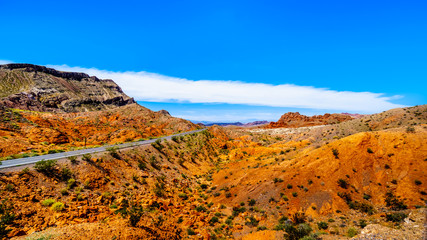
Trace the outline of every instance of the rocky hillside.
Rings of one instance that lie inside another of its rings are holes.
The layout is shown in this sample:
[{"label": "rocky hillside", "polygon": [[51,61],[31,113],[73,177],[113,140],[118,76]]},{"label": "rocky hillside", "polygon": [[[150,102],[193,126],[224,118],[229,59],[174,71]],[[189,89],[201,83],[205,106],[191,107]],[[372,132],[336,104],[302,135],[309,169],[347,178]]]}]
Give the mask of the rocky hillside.
[{"label": "rocky hillside", "polygon": [[63,72],[41,66],[29,64],[7,64],[5,65],[0,65],[0,103],[9,108],[15,108],[35,111],[52,112],[78,112],[109,109],[130,104],[135,103],[133,99],[124,94],[120,87],[111,80],[101,80],[94,76],[90,76],[83,73],[67,72]]},{"label": "rocky hillside", "polygon": [[282,115],[280,119],[276,122],[272,122],[265,128],[278,128],[285,127],[292,128],[308,126],[325,125],[329,124],[333,124],[353,119],[351,116],[342,114],[329,114],[309,116],[302,115],[298,112],[289,112],[283,115]]},{"label": "rocky hillside", "polygon": [[195,130],[198,126],[186,120],[170,116],[166,111],[154,112],[135,103],[128,105],[107,110],[90,112],[68,113],[53,113],[37,112],[13,109],[8,109],[0,106],[0,159],[9,159],[39,155],[51,152],[72,150],[77,148],[119,143],[144,139],[165,135],[170,135],[174,133]]}]

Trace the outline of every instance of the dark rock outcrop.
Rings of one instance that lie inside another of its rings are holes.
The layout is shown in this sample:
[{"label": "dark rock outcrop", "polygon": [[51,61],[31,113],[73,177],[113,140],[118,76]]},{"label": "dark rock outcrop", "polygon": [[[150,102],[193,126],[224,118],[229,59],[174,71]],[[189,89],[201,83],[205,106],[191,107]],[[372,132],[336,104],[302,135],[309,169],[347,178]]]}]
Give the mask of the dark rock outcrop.
[{"label": "dark rock outcrop", "polygon": [[135,103],[134,99],[127,96],[117,84],[111,80],[103,80],[93,76],[92,77],[84,73],[68,72],[64,72],[42,66],[27,64],[7,64],[5,65],[0,65],[0,103],[9,108],[14,108],[37,111],[60,112],[76,112],[109,109],[130,104]]}]

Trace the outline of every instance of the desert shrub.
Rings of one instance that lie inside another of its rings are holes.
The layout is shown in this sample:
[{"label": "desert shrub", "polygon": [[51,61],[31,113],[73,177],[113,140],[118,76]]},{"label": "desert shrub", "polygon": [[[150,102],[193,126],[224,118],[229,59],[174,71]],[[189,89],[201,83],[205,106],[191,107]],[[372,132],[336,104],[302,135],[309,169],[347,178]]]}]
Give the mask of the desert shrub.
[{"label": "desert shrub", "polygon": [[416,180],[414,181],[415,185],[421,185],[423,183],[419,180]]},{"label": "desert shrub", "polygon": [[7,184],[5,187],[6,190],[9,191],[14,191],[15,190],[15,186],[12,184]]},{"label": "desert shrub", "polygon": [[279,178],[274,178],[273,181],[274,183],[283,182],[283,179]]},{"label": "desert shrub", "polygon": [[68,161],[69,159],[72,164],[76,164],[77,162],[77,156],[71,156],[67,157]]},{"label": "desert shrub", "polygon": [[297,212],[292,215],[291,219],[294,224],[298,224],[305,223],[307,218],[304,212]]},{"label": "desert shrub", "polygon": [[156,149],[161,152],[164,147],[161,143],[161,139],[158,139],[154,142],[150,144]]},{"label": "desert shrub", "polygon": [[371,154],[373,153],[373,150],[371,148],[367,148],[367,152]]},{"label": "desert shrub", "polygon": [[214,216],[209,220],[209,224],[211,225],[213,225],[218,222],[219,222],[219,221],[218,217]]},{"label": "desert shrub", "polygon": [[157,160],[155,156],[152,156],[149,161],[151,166],[155,169],[160,170],[160,165],[159,165]]},{"label": "desert shrub", "polygon": [[195,231],[191,228],[187,228],[187,234],[190,235],[195,235],[196,234]]},{"label": "desert shrub", "polygon": [[385,196],[386,198],[385,197],[386,206],[393,210],[402,210],[407,209],[407,205],[405,204],[404,204],[403,200],[401,200],[395,196],[393,192],[389,191],[388,191]]},{"label": "desert shrub", "polygon": [[44,206],[49,206],[53,205],[56,201],[53,199],[46,199],[44,200],[40,203]]},{"label": "desert shrub", "polygon": [[156,196],[160,197],[164,197],[165,195],[164,188],[165,190],[165,183],[161,181],[156,181],[155,185],[154,190],[153,190]]},{"label": "desert shrub", "polygon": [[106,149],[113,158],[117,159],[121,159],[120,156],[117,151],[119,149],[116,147],[110,147]]},{"label": "desert shrub", "polygon": [[267,230],[267,227],[265,226],[258,226],[257,229],[257,231],[260,231]]},{"label": "desert shrub", "polygon": [[292,184],[287,184],[287,189],[292,189],[293,188]]},{"label": "desert shrub", "polygon": [[285,239],[290,240],[298,240],[304,238],[304,237],[309,235],[312,231],[312,228],[307,224],[303,223],[296,226],[295,226],[288,224],[285,226],[285,230],[286,234],[284,235]]},{"label": "desert shrub", "polygon": [[60,176],[62,180],[66,181],[71,178],[72,174],[72,171],[67,167],[65,167],[61,169]]},{"label": "desert shrub", "polygon": [[141,170],[146,170],[147,168],[146,163],[141,160],[138,160],[138,168]]},{"label": "desert shrub", "polygon": [[363,198],[363,199],[368,200],[372,199],[371,198],[371,195],[364,193]]},{"label": "desert shrub", "polygon": [[364,219],[360,219],[359,222],[359,224],[358,224],[361,229],[362,227],[362,229],[367,226],[367,221]]},{"label": "desert shrub", "polygon": [[197,205],[199,206],[196,206],[195,210],[198,212],[206,212],[207,209],[205,209],[207,208],[202,205]]},{"label": "desert shrub", "polygon": [[296,192],[292,192],[292,196],[295,197],[299,196],[298,195],[298,193]]},{"label": "desert shrub", "polygon": [[333,148],[332,151],[333,154],[336,159],[339,159],[339,153],[337,149]]},{"label": "desert shrub", "polygon": [[68,189],[72,189],[76,184],[76,180],[72,178],[71,178],[69,179],[68,179],[67,183],[67,187]]},{"label": "desert shrub", "polygon": [[259,222],[260,221],[258,221],[254,218],[256,217],[250,216],[246,218],[245,225],[252,227],[254,227],[258,226]]},{"label": "desert shrub", "polygon": [[255,199],[252,199],[248,200],[248,205],[250,206],[254,206],[256,204],[256,200]]},{"label": "desert shrub", "polygon": [[321,222],[317,222],[317,225],[319,229],[324,229],[325,231],[328,227],[328,223],[327,222],[319,221]]},{"label": "desert shrub", "polygon": [[399,223],[403,221],[408,215],[406,213],[402,212],[394,212],[392,213],[387,213],[386,216],[386,221],[390,221],[392,222]]},{"label": "desert shrub", "polygon": [[56,202],[52,204],[51,209],[52,211],[56,211],[58,212],[63,210],[65,206],[64,205],[62,202]]},{"label": "desert shrub", "polygon": [[415,128],[411,126],[409,126],[406,128],[406,132],[409,133],[414,133],[415,132]]},{"label": "desert shrub", "polygon": [[14,207],[7,199],[3,199],[0,204],[0,239],[6,239],[11,229],[8,229],[8,225],[11,225],[15,219],[15,214],[11,211],[15,208]]},{"label": "desert shrub", "polygon": [[131,207],[130,208],[127,212],[127,213],[129,216],[129,224],[133,227],[135,227],[140,220],[143,215],[143,208],[140,206],[135,205]]},{"label": "desert shrub", "polygon": [[186,193],[179,193],[179,195],[178,195],[181,199],[186,200],[188,199],[188,197]]},{"label": "desert shrub", "polygon": [[82,156],[82,160],[87,161],[91,161],[92,157],[92,155],[88,153],[83,155]]},{"label": "desert shrub", "polygon": [[357,229],[356,229],[352,227],[350,227],[347,232],[347,236],[351,238],[357,235],[358,233]]},{"label": "desert shrub", "polygon": [[45,174],[53,174],[54,168],[56,166],[57,160],[42,160],[35,163],[35,168],[36,170]]},{"label": "desert shrub", "polygon": [[343,179],[339,179],[337,182],[338,185],[342,188],[347,189],[350,185],[347,181]]},{"label": "desert shrub", "polygon": [[348,202],[349,208],[352,209],[360,211],[368,214],[371,215],[375,212],[375,208],[370,204],[362,202],[354,201],[350,201],[352,202]]},{"label": "desert shrub", "polygon": [[230,198],[232,196],[230,192],[228,192],[225,194],[226,198]]}]

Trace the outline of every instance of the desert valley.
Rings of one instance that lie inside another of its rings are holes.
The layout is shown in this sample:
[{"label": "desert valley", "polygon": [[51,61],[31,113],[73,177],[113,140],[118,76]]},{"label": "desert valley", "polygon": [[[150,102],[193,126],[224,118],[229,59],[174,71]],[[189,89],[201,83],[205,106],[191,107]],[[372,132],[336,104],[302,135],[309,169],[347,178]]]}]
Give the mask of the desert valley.
[{"label": "desert valley", "polygon": [[[124,93],[114,80],[105,80],[82,73],[66,72],[30,64],[0,64],[0,158],[4,164],[0,166],[0,238],[25,239],[302,239],[426,239],[427,163],[427,105],[398,108],[374,114],[356,115],[335,113],[311,116],[287,112],[277,121],[244,126],[206,126],[171,116],[167,110],[152,111],[140,105]],[[56,159],[48,159],[53,154],[100,147],[106,147],[104,152],[88,153]],[[4,163],[46,155],[46,160],[7,168]],[[121,143],[145,141],[155,139],[149,144],[121,148]],[[163,137],[182,133],[169,139]],[[194,130],[201,130],[195,133],[185,134]]]}]

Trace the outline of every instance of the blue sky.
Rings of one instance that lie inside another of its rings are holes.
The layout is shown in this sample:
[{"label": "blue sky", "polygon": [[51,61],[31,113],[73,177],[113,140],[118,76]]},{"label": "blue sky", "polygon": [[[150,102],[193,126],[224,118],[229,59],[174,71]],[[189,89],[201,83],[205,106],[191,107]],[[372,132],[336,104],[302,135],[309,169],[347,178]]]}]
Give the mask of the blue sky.
[{"label": "blue sky", "polygon": [[260,119],[274,120],[287,111],[299,111],[306,114],[317,114],[327,112],[348,112],[371,113],[405,105],[426,104],[427,56],[427,1],[207,1],[0,1],[0,59],[4,62],[24,62],[52,66],[65,70],[79,70],[107,77],[113,76],[126,92],[153,110],[168,109],[172,115],[198,120],[230,121]]}]

